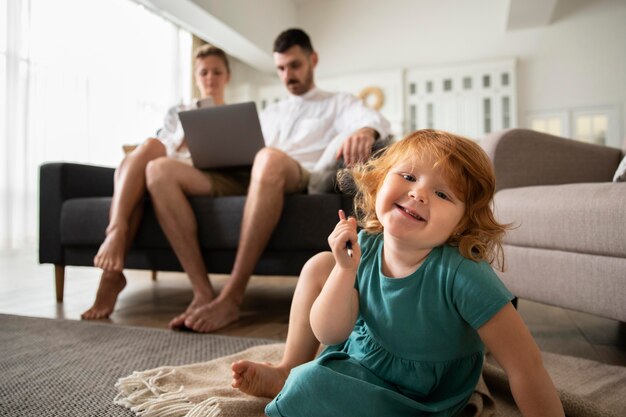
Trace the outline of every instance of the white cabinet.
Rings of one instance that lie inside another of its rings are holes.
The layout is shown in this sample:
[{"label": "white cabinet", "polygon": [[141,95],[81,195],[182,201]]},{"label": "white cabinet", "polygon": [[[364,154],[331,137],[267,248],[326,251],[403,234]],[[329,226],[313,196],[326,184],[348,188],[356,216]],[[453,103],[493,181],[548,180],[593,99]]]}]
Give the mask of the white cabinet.
[{"label": "white cabinet", "polygon": [[516,126],[517,122],[517,109],[515,60],[507,60],[432,68],[407,69],[405,81],[406,113],[405,128],[406,133],[419,129],[431,128],[449,131],[475,139],[479,139],[490,132]]}]

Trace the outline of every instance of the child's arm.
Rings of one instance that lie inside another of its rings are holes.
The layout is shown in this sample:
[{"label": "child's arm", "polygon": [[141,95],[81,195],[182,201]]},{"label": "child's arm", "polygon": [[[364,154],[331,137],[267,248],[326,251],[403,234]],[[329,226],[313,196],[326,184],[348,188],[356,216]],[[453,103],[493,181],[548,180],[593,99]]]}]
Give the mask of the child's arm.
[{"label": "child's arm", "polygon": [[[354,327],[358,314],[358,293],[354,286],[361,253],[356,230],[356,222],[354,218],[346,220],[341,211],[340,221],[328,239],[329,244],[335,258],[336,263],[320,294],[313,304],[310,313],[310,319],[311,327],[316,337],[322,344],[329,345],[337,344],[346,340]],[[352,257],[347,253],[346,242],[351,242],[352,250]]]},{"label": "child's arm", "polygon": [[565,415],[559,397],[551,379],[544,367],[539,349],[525,324],[513,306],[509,303],[487,322],[477,330],[480,337],[498,362],[504,369],[508,377],[512,393],[517,404],[524,417],[539,416],[553,417]]}]

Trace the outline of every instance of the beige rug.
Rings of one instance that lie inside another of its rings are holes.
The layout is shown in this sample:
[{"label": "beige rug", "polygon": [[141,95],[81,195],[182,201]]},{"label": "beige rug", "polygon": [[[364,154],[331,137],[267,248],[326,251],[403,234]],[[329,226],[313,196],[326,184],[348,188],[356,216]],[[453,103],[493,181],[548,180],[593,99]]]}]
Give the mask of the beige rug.
[{"label": "beige rug", "polygon": [[[114,402],[131,410],[138,416],[145,417],[264,417],[263,409],[270,400],[249,396],[230,387],[231,378],[230,363],[240,359],[259,361],[278,362],[282,355],[284,343],[253,347],[236,354],[201,363],[179,366],[165,366],[132,374],[119,380],[116,385],[119,392]],[[559,391],[567,416],[574,417],[617,417],[626,415],[626,368],[606,365],[583,359],[544,353],[544,362]],[[495,416],[510,417],[521,416],[512,399],[505,374],[501,368],[486,361],[483,376],[462,416],[485,417]]]}]

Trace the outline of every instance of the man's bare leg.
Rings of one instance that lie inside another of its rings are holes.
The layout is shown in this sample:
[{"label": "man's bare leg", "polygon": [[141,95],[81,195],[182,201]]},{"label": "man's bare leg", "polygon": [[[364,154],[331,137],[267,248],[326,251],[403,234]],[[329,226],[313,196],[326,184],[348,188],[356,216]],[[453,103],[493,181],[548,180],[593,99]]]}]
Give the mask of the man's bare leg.
[{"label": "man's bare leg", "polygon": [[314,358],[320,346],[311,329],[309,318],[312,304],[319,295],[335,263],[332,253],[326,252],[317,255],[310,259],[305,265],[298,280],[292,303],[285,351],[281,362],[277,365],[242,360],[235,362],[231,365],[233,379],[232,386],[248,394],[263,397],[274,398],[282,388],[291,369]]},{"label": "man's bare leg", "polygon": [[[197,221],[187,196],[202,195],[210,195],[213,191],[212,183],[206,175],[191,166],[181,162],[165,158],[160,158],[149,163],[147,169],[147,184],[158,220],[184,270],[190,279],[194,295],[193,299],[186,311],[172,320],[169,325],[172,329],[186,325],[192,330],[203,331],[202,327],[197,328],[189,326],[185,321],[189,314],[198,307],[208,305],[215,297],[202,256],[197,234]],[[238,309],[228,315],[229,322],[238,319]],[[234,319],[229,318],[236,315]]]},{"label": "man's bare leg", "polygon": [[110,212],[110,220],[106,230],[106,236],[94,259],[94,265],[106,271],[122,272],[128,242],[133,240],[130,235],[130,220],[134,211],[144,197],[146,190],[145,172],[147,164],[154,159],[165,156],[166,152],[164,145],[158,139],[148,139],[124,159],[116,171],[114,190]]},{"label": "man's bare leg", "polygon": [[284,194],[296,191],[301,173],[298,163],[283,152],[272,148],[265,148],[257,154],[253,165],[251,181],[244,209],[238,249],[230,279],[217,298],[212,302],[190,312],[184,319],[185,326],[199,332],[212,332],[238,319],[240,308],[248,281],[279,220],[283,208]]}]

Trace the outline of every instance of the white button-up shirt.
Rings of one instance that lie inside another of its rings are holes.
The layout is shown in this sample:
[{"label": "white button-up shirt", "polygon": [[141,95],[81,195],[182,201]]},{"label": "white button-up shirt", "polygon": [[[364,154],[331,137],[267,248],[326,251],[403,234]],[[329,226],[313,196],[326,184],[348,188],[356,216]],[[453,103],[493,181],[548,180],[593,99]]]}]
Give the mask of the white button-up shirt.
[{"label": "white button-up shirt", "polygon": [[260,120],[266,145],[280,149],[297,161],[306,169],[310,171],[315,170],[322,155],[332,142],[340,143],[357,130],[364,127],[369,127],[375,129],[383,139],[390,134],[390,124],[380,113],[365,106],[361,100],[348,93],[333,93],[314,88],[300,96],[293,95],[286,99],[268,106],[260,115]]}]

